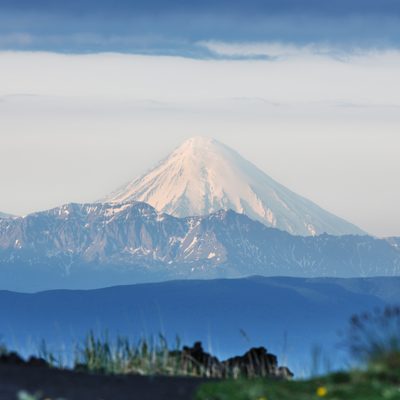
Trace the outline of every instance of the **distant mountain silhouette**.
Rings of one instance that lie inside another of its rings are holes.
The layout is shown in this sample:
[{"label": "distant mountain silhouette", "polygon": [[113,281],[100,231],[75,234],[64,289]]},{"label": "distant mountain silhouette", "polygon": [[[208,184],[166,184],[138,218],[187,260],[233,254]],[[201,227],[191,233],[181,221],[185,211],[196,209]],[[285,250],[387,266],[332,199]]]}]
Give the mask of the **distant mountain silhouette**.
[{"label": "distant mountain silhouette", "polygon": [[15,217],[15,215],[9,214],[4,213],[0,212],[0,218],[2,218]]}]

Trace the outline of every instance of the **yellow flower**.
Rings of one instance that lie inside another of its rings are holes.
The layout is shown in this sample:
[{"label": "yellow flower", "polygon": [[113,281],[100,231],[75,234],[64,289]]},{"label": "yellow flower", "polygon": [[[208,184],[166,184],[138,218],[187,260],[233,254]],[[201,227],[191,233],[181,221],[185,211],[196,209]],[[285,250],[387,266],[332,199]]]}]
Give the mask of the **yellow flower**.
[{"label": "yellow flower", "polygon": [[268,400],[265,398],[259,398],[261,399],[257,399],[260,400]]},{"label": "yellow flower", "polygon": [[327,393],[327,389],[324,387],[319,387],[317,390],[317,395],[321,397],[325,396]]}]

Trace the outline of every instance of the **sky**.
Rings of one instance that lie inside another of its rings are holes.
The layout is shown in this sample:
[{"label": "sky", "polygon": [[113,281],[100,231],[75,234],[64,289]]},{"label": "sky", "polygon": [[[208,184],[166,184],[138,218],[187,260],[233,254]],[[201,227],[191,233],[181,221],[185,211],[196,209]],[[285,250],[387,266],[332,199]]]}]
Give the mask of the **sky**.
[{"label": "sky", "polygon": [[93,202],[145,171],[188,138],[199,135],[215,138],[231,147],[281,184],[376,236],[400,236],[399,182],[400,116],[400,1],[328,0],[176,1],[124,1],[0,0],[0,212],[23,215],[73,202]]}]

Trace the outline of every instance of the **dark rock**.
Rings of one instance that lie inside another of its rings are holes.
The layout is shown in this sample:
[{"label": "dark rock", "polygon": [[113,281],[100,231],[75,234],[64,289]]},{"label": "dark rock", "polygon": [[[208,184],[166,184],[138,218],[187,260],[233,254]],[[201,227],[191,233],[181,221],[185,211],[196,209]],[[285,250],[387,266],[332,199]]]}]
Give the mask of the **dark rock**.
[{"label": "dark rock", "polygon": [[33,356],[32,355],[26,363],[27,366],[33,367],[37,367],[41,368],[44,367],[48,367],[48,363],[42,358],[37,358]]},{"label": "dark rock", "polygon": [[88,365],[79,363],[74,366],[73,371],[78,372],[88,373],[89,371]]},{"label": "dark rock", "polygon": [[273,354],[269,353],[263,346],[258,348],[252,348],[242,356],[233,357],[221,363],[223,368],[224,375],[231,376],[241,375],[246,377],[265,376],[283,379],[292,377],[295,375],[286,367],[278,367],[277,357]]},{"label": "dark rock", "polygon": [[48,364],[44,359],[31,356],[28,361],[26,361],[19,356],[16,352],[9,352],[11,353],[4,354],[0,356],[0,364],[4,364],[21,366],[23,365],[31,367],[48,367]]},{"label": "dark rock", "polygon": [[252,348],[242,356],[234,357],[222,362],[208,353],[204,352],[201,342],[196,342],[193,347],[184,346],[182,352],[178,351],[170,352],[170,356],[176,356],[180,363],[180,368],[186,370],[195,369],[196,374],[220,377],[243,376],[249,377],[260,376],[268,376],[276,378],[290,378],[294,376],[292,372],[286,367],[278,367],[277,358],[275,355],[268,353],[264,347]]},{"label": "dark rock", "polygon": [[175,356],[178,360],[179,358],[180,368],[184,370],[189,370],[194,369],[197,374],[213,376],[218,375],[220,368],[221,364],[217,358],[212,356],[208,353],[204,352],[201,342],[195,342],[193,347],[184,346],[182,351],[176,351],[170,352],[170,356]]},{"label": "dark rock", "polygon": [[258,348],[252,348],[242,356],[238,356],[227,360],[223,363],[226,369],[231,372],[238,371],[240,375],[251,376],[278,375],[279,370],[276,356],[272,354],[267,353],[267,351],[263,346]]},{"label": "dark rock", "polygon": [[23,365],[26,363],[25,362],[16,352],[12,352],[10,353],[1,355],[0,358],[0,363],[4,364],[15,365]]},{"label": "dark rock", "polygon": [[286,367],[279,367],[279,376],[283,378],[290,378],[294,376],[294,374]]}]

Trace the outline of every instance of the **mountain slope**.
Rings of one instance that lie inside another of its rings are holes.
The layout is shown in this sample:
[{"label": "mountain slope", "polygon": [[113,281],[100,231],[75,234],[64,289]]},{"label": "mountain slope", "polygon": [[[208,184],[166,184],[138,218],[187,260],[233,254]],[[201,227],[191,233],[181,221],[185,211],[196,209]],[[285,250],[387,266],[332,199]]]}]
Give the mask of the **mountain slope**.
[{"label": "mountain slope", "polygon": [[0,212],[0,218],[15,217],[14,215],[4,213]]},{"label": "mountain slope", "polygon": [[196,215],[205,215],[223,209],[232,209],[262,223],[267,226],[285,230],[292,234],[305,236],[326,233],[335,235],[354,234],[366,234],[361,229],[350,223],[329,213],[310,201],[292,192],[272,179],[229,147],[215,140],[202,137],[196,137],[187,141],[143,175],[119,188],[98,202],[111,202],[143,201],[164,212],[179,217],[184,217]]},{"label": "mountain slope", "polygon": [[96,288],[120,284],[194,278],[229,278],[253,275],[310,277],[327,276],[347,277],[400,275],[400,251],[398,238],[385,239],[375,239],[369,236],[332,236],[326,234],[314,237],[293,236],[286,232],[268,227],[232,210],[222,210],[206,216],[189,217],[180,219],[157,211],[147,203],[72,204],[18,218],[0,220],[0,289],[30,291],[60,288]]}]

